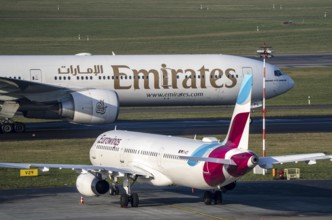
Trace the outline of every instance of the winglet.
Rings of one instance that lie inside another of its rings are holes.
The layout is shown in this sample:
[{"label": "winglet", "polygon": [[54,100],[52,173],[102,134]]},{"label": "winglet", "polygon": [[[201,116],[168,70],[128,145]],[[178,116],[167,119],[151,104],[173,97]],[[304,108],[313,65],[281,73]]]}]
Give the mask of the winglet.
[{"label": "winglet", "polygon": [[234,148],[248,149],[249,133],[250,115],[251,103],[252,81],[252,75],[245,75],[238,95],[236,103],[231,121],[229,128],[228,133],[224,141],[225,145],[229,147]]}]

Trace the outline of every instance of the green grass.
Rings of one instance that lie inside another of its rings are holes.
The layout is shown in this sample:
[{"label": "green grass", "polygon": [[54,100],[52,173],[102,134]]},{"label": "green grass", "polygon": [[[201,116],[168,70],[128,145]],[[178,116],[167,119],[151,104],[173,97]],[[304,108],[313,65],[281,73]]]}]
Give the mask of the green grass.
[{"label": "green grass", "polygon": [[[79,140],[56,140],[34,141],[1,142],[1,148],[3,152],[0,157],[0,162],[35,163],[56,163],[79,164],[90,164],[89,157],[89,150],[95,139],[81,139]],[[68,170],[52,170],[37,177],[19,177],[19,169],[1,169],[0,188],[21,188],[36,187],[59,186],[69,185],[73,186],[76,180],[76,175],[74,171]]]},{"label": "green grass", "polygon": [[305,67],[301,68],[297,67],[295,68],[283,68],[282,70],[290,76],[294,80],[295,84],[293,89],[282,95],[271,99],[267,101],[267,105],[272,105],[270,106],[279,105],[308,105],[308,96],[310,96],[311,104],[313,105],[332,104],[332,89],[330,88],[332,84],[332,67],[325,67],[307,68]]},{"label": "green grass", "polygon": [[[94,140],[92,139],[81,139],[77,140],[58,140],[36,141],[1,142],[2,155],[0,154],[0,162],[45,163],[89,164],[90,164],[88,156],[90,148]],[[311,133],[305,134],[302,133],[298,134],[267,134],[267,155],[279,155],[305,153],[319,152],[323,152],[328,154],[332,154],[331,144],[332,140],[332,133]],[[58,170],[54,169],[37,177],[19,177],[19,169],[0,169],[0,189],[15,188],[38,187],[63,186],[74,186],[77,175],[74,171],[68,170]],[[276,167],[280,168],[301,168],[301,179],[332,179],[332,173],[330,172],[332,164],[330,161],[318,161],[318,164],[309,166],[304,163],[293,164],[295,163],[286,164]],[[250,135],[250,149],[261,155],[261,135]],[[271,174],[265,176],[255,175],[249,173],[242,180],[272,180]],[[217,135],[218,138],[223,139],[225,135]]]},{"label": "green grass", "polygon": [[[257,48],[264,42],[272,46],[279,53],[318,53],[331,52],[332,44],[332,16],[324,17],[325,11],[331,11],[332,5],[329,0],[322,0],[318,2],[314,0],[292,1],[281,0],[273,1],[255,0],[251,1],[243,0],[234,1],[220,0],[208,0],[203,3],[194,0],[172,1],[156,0],[140,0],[130,1],[116,0],[112,1],[106,0],[91,1],[85,0],[42,0],[27,0],[23,1],[15,0],[0,0],[0,54],[73,54],[81,52],[90,52],[94,54],[109,54],[113,51],[118,54],[207,53],[254,54]],[[268,106],[296,104],[305,105],[310,94],[312,104],[331,104],[332,89],[324,89],[330,87],[332,79],[332,70],[330,66],[325,68],[284,68],[283,70],[295,79],[295,88],[282,96],[267,101]],[[202,117],[202,114],[192,113],[186,115],[180,114],[167,114],[166,118]],[[269,111],[269,116],[296,115],[298,111]],[[319,109],[315,111],[301,111],[302,115],[331,114],[330,110]],[[139,114],[141,119],[154,119],[161,116],[158,114]],[[120,119],[128,119],[137,118],[137,114],[120,114]],[[229,117],[221,112],[206,117]],[[292,21],[293,25],[284,25],[283,21]],[[256,31],[256,26],[260,26],[260,32]],[[201,3],[205,10],[200,10]],[[77,40],[79,34],[82,40]],[[271,8],[274,2],[275,9]],[[86,40],[89,35],[89,41]]]},{"label": "green grass", "polygon": [[[272,2],[261,0],[245,1],[209,0],[202,2],[193,0],[173,1],[156,0],[116,1],[101,0],[92,2],[87,0],[68,0],[64,1],[42,0],[12,1],[0,0],[1,7],[0,12],[0,48],[1,54],[74,54],[80,52],[90,52],[94,54],[109,54],[113,51],[119,54],[151,54],[174,53],[218,53],[241,54],[255,54],[256,49],[264,42],[271,44],[278,53],[318,53],[331,52],[332,44],[330,37],[332,33],[332,16],[323,17],[325,11],[331,11],[332,5],[329,0],[321,0],[318,4],[316,0],[290,1],[274,1],[276,8],[272,8]],[[284,21],[292,21],[292,25],[284,25]],[[204,10],[199,10],[202,3]],[[80,33],[82,40],[77,40]],[[259,26],[260,31],[255,30]],[[88,35],[90,40],[86,40]]]}]

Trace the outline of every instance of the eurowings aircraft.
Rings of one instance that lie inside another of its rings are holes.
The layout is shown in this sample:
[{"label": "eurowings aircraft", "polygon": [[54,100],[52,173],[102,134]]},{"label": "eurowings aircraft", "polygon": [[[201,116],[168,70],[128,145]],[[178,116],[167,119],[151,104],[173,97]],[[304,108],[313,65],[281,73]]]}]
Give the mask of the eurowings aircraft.
[{"label": "eurowings aircraft", "polygon": [[[213,105],[232,105],[235,101],[245,74],[253,74],[253,103],[259,105],[262,99],[263,65],[261,61],[236,56],[222,55],[121,55],[107,56],[83,54],[72,56],[0,56],[0,118],[4,119],[1,127],[3,132],[23,132],[25,128],[24,124],[11,120],[18,111],[28,118],[51,119],[67,119],[75,123],[100,124],[112,123],[116,120],[121,106]],[[271,98],[286,92],[293,87],[294,81],[275,66],[267,64],[266,77],[266,97]]]},{"label": "eurowings aircraft", "polygon": [[127,207],[129,202],[133,208],[139,205],[139,195],[131,190],[133,185],[137,180],[157,186],[177,185],[206,190],[204,194],[204,202],[207,206],[213,203],[218,204],[222,203],[222,191],[234,189],[237,180],[250,171],[257,165],[263,168],[272,168],[273,164],[303,161],[313,164],[320,159],[332,159],[332,156],[319,153],[266,157],[259,157],[253,152],[248,149],[250,111],[251,105],[252,82],[253,76],[246,74],[239,92],[227,136],[223,142],[219,142],[216,138],[208,137],[199,140],[119,130],[114,130],[103,133],[97,138],[90,150],[90,160],[93,165],[45,164],[0,163],[0,167],[13,168],[24,168],[37,167],[47,171],[51,168],[70,169],[77,170],[81,172],[76,181],[76,186],[81,195],[88,196],[96,196],[110,192],[118,192],[116,185],[110,186],[107,180],[108,176],[116,184],[118,177],[123,177],[123,184],[124,192],[120,197],[121,207]]}]

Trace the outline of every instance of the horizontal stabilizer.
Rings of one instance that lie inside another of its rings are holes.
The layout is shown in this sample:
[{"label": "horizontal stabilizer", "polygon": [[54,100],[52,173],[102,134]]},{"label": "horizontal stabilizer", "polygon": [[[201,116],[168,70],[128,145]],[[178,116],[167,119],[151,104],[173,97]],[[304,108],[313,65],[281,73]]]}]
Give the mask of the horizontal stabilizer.
[{"label": "horizontal stabilizer", "polygon": [[273,164],[282,164],[284,163],[295,162],[295,163],[303,161],[307,162],[310,166],[310,164],[315,164],[316,160],[329,159],[332,161],[332,155],[326,155],[323,153],[312,153],[310,154],[305,154],[289,155],[281,156],[263,157],[259,158],[259,160],[258,165],[262,168],[272,168],[273,166]]},{"label": "horizontal stabilizer", "polygon": [[231,165],[236,165],[236,164],[233,160],[229,159],[212,158],[210,157],[199,157],[183,156],[179,156],[180,159],[182,159],[194,161],[200,161],[216,163],[220,164]]}]

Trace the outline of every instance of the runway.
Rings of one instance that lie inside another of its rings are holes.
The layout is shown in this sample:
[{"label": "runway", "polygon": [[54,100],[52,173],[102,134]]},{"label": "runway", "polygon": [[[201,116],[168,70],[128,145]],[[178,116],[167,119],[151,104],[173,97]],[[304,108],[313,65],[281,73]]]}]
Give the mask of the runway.
[{"label": "runway", "polygon": [[253,182],[240,182],[234,190],[223,194],[223,204],[207,206],[203,204],[201,197],[203,192],[197,189],[193,194],[190,189],[182,187],[154,187],[146,185],[136,185],[134,190],[139,193],[140,199],[140,206],[136,208],[121,209],[119,203],[119,196],[112,196],[107,195],[99,197],[85,198],[85,205],[79,205],[80,196],[75,189],[66,187],[62,188],[33,189],[15,190],[4,190],[0,191],[0,219],[4,220],[15,219],[133,219],[189,219],[193,220],[200,219],[253,219],[257,220],[262,219],[305,219],[326,220],[332,218],[332,180],[326,181],[275,181]]},{"label": "runway", "polygon": [[[223,134],[227,133],[230,120],[228,119],[180,119],[176,120],[151,120],[119,121],[113,124],[107,125],[87,125],[71,124],[67,122],[32,123],[27,123],[27,130],[25,133],[17,134],[13,133],[7,134],[0,134],[2,141],[32,140],[53,139],[87,138],[95,138],[102,133],[106,131],[115,129],[169,135],[200,135]],[[286,117],[282,118],[268,118],[266,122],[267,133],[287,133],[310,132],[332,132],[332,117]],[[262,123],[261,119],[254,118],[250,128],[250,133],[253,134],[262,132]]]}]

